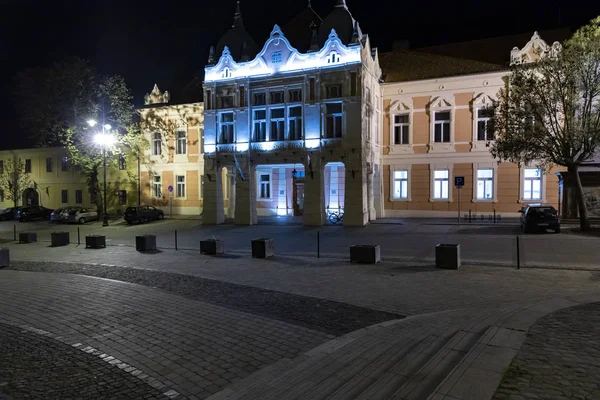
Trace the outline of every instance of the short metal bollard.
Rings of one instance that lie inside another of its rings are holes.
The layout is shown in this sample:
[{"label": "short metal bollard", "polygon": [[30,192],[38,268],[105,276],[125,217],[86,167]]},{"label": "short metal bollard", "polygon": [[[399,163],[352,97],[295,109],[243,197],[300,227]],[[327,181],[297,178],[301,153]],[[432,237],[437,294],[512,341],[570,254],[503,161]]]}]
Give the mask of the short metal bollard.
[{"label": "short metal bollard", "polygon": [[70,243],[70,239],[69,232],[53,232],[51,235],[51,246],[54,247],[59,247],[68,245]]},{"label": "short metal bollard", "polygon": [[224,252],[224,242],[220,240],[214,239],[209,239],[200,241],[200,254],[217,255],[222,255]]},{"label": "short metal bollard", "polygon": [[19,234],[19,243],[30,243],[37,242],[37,233],[33,232],[22,232],[20,233]]},{"label": "short metal bollard", "polygon": [[275,255],[274,250],[274,239],[270,238],[261,238],[252,240],[251,244],[252,248],[252,258],[262,258],[264,259]]},{"label": "short metal bollard", "polygon": [[381,261],[380,249],[380,245],[354,245],[350,247],[350,261],[352,262],[370,264],[375,264]]},{"label": "short metal bollard", "polygon": [[436,268],[445,269],[458,269],[461,265],[460,249],[460,245],[456,244],[437,244],[435,253],[436,257]]},{"label": "short metal bollard", "polygon": [[139,235],[141,236],[136,236],[136,250],[142,252],[156,250],[156,236],[154,235]]},{"label": "short metal bollard", "polygon": [[106,248],[106,236],[98,235],[90,235],[86,236],[86,249],[88,248],[95,249]]},{"label": "short metal bollard", "polygon": [[10,267],[9,266],[10,262],[9,249],[7,248],[0,248],[0,268]]}]

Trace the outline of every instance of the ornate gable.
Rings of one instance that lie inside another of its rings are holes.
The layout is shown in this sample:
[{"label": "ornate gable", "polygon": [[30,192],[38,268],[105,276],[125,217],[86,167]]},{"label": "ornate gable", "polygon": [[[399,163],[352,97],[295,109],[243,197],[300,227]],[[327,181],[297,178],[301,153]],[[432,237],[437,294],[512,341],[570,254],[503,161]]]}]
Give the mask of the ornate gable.
[{"label": "ornate gable", "polygon": [[537,61],[549,55],[553,56],[559,53],[562,48],[561,44],[558,42],[554,42],[550,47],[540,36],[536,30],[528,43],[521,49],[514,47],[511,52],[511,59],[510,64],[511,66],[525,64]]},{"label": "ornate gable", "polygon": [[161,93],[156,83],[152,91],[148,94],[145,95],[144,100],[144,105],[159,104],[163,104],[168,103],[170,99],[170,95],[168,91]]}]

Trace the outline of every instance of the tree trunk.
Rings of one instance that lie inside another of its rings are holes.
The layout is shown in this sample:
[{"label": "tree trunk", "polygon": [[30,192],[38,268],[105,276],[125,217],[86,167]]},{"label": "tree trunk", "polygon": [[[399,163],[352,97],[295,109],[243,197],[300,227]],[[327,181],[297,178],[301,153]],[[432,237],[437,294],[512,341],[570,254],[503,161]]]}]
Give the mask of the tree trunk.
[{"label": "tree trunk", "polygon": [[103,214],[102,201],[102,197],[99,189],[98,174],[98,168],[94,168],[90,174],[89,181],[89,188],[90,194],[93,194],[96,201],[95,201],[97,208],[97,212],[99,216]]},{"label": "tree trunk", "polygon": [[579,165],[576,165],[568,168],[569,171],[575,179],[575,185],[576,197],[578,206],[580,223],[580,227],[581,231],[586,231],[590,230],[590,224],[587,207],[586,208],[585,200],[582,183],[580,177],[578,170]]}]

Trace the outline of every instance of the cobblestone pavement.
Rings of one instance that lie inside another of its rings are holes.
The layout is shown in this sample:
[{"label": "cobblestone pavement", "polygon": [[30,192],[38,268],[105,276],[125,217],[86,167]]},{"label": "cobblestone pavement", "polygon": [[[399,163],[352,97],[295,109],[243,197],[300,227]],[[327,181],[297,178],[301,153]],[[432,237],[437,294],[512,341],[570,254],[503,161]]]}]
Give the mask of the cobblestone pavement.
[{"label": "cobblestone pavement", "polygon": [[600,399],[600,303],[592,303],[560,310],[541,319],[530,329],[526,340],[513,360],[494,396],[495,400],[549,399],[556,400],[570,399],[593,400]]},{"label": "cobblestone pavement", "polygon": [[169,399],[161,391],[152,387],[142,380],[99,358],[52,339],[12,326],[0,324],[0,399],[88,399],[111,398],[144,399]]},{"label": "cobblestone pavement", "polygon": [[203,398],[265,366],[283,358],[292,358],[332,338],[332,335],[260,316],[229,309],[167,293],[161,290],[115,281],[77,275],[23,272],[2,270],[0,274],[0,317],[3,323],[22,327],[27,326],[57,335],[67,343],[77,344],[111,357],[111,363],[131,366],[158,380],[160,385],[192,399]]}]

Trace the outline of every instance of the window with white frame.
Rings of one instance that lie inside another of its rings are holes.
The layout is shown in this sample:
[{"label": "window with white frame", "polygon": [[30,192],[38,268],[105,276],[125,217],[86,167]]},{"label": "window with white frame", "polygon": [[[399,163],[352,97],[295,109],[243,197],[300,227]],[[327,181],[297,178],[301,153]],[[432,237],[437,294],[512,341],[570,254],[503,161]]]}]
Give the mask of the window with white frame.
[{"label": "window with white frame", "polygon": [[262,199],[270,199],[271,197],[271,175],[269,174],[261,174],[263,173],[259,174],[259,198]]},{"label": "window with white frame", "polygon": [[494,140],[494,135],[493,131],[489,127],[489,122],[491,114],[490,110],[486,108],[477,109],[477,122],[476,126],[477,130],[477,141],[489,141]]},{"label": "window with white frame", "polygon": [[161,133],[157,132],[153,134],[153,140],[152,155],[161,155],[162,151],[162,140]]},{"label": "window with white frame", "polygon": [[285,138],[285,108],[274,108],[276,109],[271,109],[271,113],[270,118],[271,124],[270,141],[283,141]]},{"label": "window with white frame", "polygon": [[262,109],[263,110],[253,110],[253,141],[258,142],[263,142],[267,140],[266,125],[266,110]]},{"label": "window with white frame", "polygon": [[449,170],[434,170],[434,176],[433,199],[449,199]]},{"label": "window with white frame", "polygon": [[523,200],[542,200],[542,173],[541,169],[530,168],[526,168],[523,175],[524,179],[523,186]]},{"label": "window with white frame", "polygon": [[176,176],[176,186],[177,184],[176,191],[176,197],[180,198],[184,198],[186,195],[186,185],[185,176]]},{"label": "window with white frame", "polygon": [[289,123],[289,140],[301,140],[303,135],[302,132],[302,106],[289,107],[289,115],[288,119]]},{"label": "window with white frame", "polygon": [[185,130],[181,130],[177,131],[177,137],[176,154],[183,155],[181,154],[186,154],[187,150],[187,134]]},{"label": "window with white frame", "polygon": [[342,138],[342,103],[332,103],[330,104],[326,104],[326,123],[325,138]]},{"label": "window with white frame", "polygon": [[233,113],[222,113],[220,116],[220,131],[219,144],[230,144],[234,143],[234,117]]},{"label": "window with white frame", "polygon": [[408,170],[398,170],[393,172],[393,199],[408,199]]},{"label": "window with white frame", "polygon": [[450,129],[451,121],[451,112],[449,111],[434,112],[434,142],[439,143],[446,143],[451,141]]},{"label": "window with white frame", "polygon": [[494,197],[494,170],[490,168],[488,169],[477,169],[477,200],[492,200]]},{"label": "window with white frame", "polygon": [[152,193],[153,197],[158,198],[162,197],[162,183],[161,176],[157,175],[153,175],[152,188]]},{"label": "window with white frame", "polygon": [[409,129],[410,123],[409,114],[399,114],[394,116],[394,124],[393,128],[394,136],[394,140],[393,144],[398,145],[402,145],[409,144]]}]

